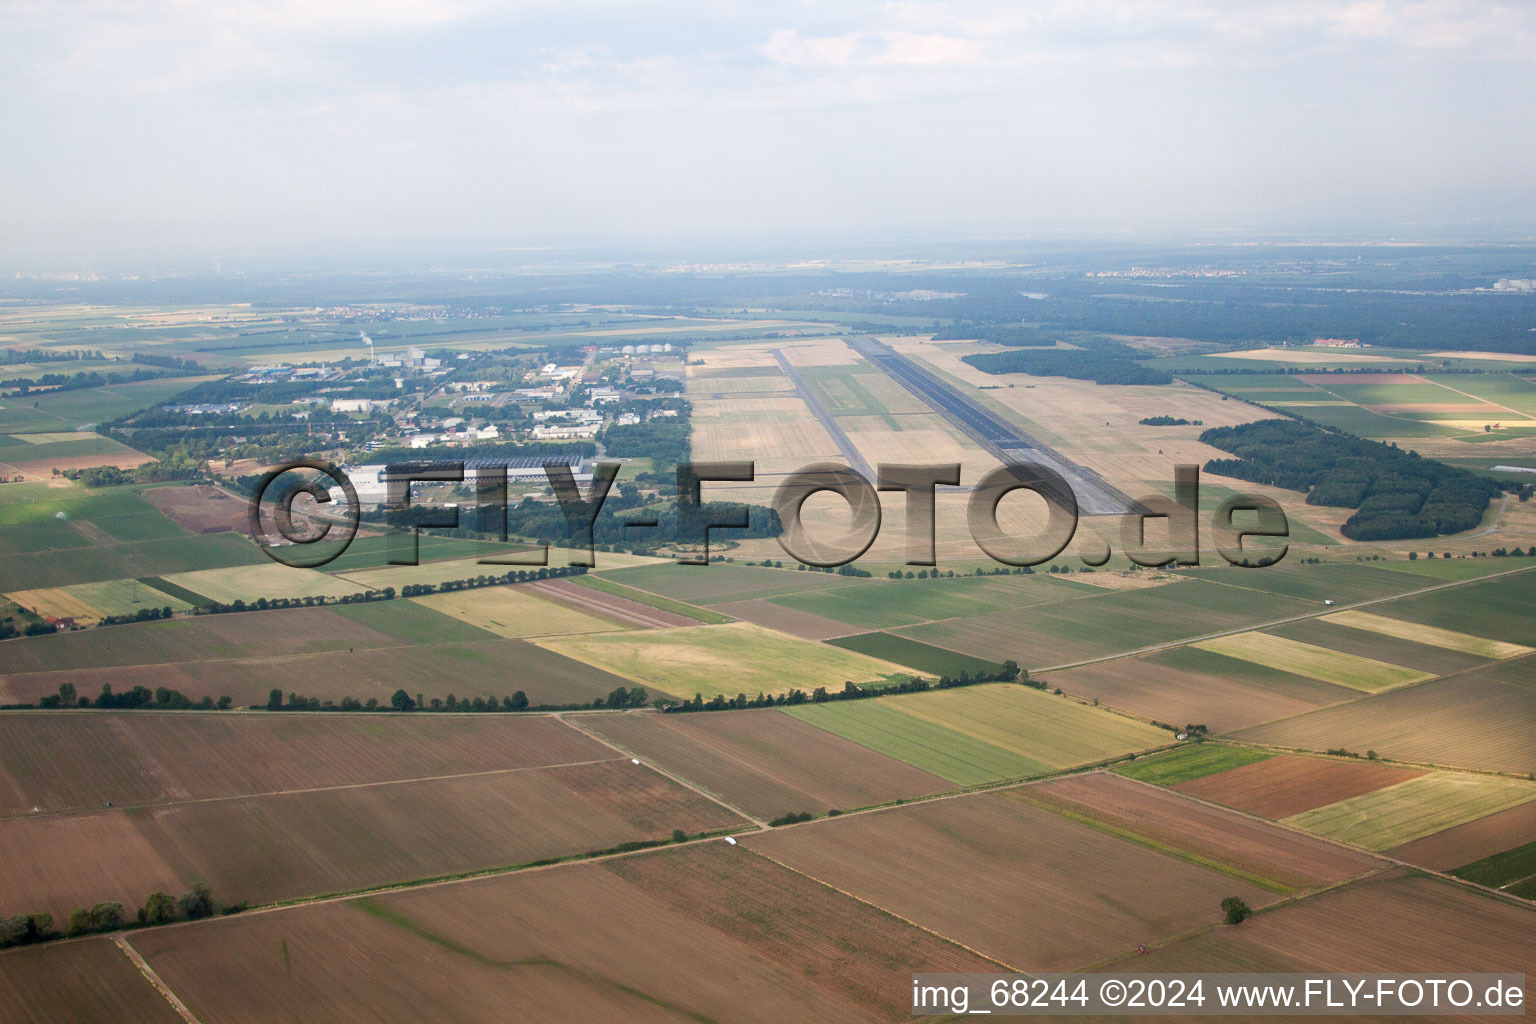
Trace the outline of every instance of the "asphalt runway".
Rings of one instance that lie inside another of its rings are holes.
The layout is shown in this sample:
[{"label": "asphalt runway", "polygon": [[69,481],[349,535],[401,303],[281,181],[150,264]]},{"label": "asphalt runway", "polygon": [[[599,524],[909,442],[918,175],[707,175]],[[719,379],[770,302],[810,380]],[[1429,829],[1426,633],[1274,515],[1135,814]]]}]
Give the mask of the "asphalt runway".
[{"label": "asphalt runway", "polygon": [[1049,467],[1061,475],[1071,487],[1081,516],[1114,516],[1147,511],[1141,504],[1117,489],[1092,470],[1078,464],[1009,423],[937,375],[871,337],[845,337],[846,344],[921,399],[928,406],[1005,463],[1029,462]]}]

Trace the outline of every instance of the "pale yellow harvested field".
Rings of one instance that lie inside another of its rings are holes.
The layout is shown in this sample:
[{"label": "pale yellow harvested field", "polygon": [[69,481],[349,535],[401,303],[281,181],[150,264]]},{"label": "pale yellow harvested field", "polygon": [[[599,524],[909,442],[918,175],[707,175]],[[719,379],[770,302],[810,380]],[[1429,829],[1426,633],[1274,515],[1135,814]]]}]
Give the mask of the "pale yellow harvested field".
[{"label": "pale yellow harvested field", "polygon": [[789,472],[816,461],[840,460],[840,449],[819,422],[808,416],[797,422],[774,424],[737,423],[729,420],[696,423],[693,435],[693,455],[696,460],[754,460],[760,473]]},{"label": "pale yellow harvested field", "polygon": [[[1171,481],[1176,463],[1201,464],[1227,455],[1196,440],[1203,430],[1273,417],[1265,410],[1181,383],[1161,387],[1103,386],[1090,382],[1019,374],[989,375],[961,361],[961,357],[973,352],[998,351],[995,346],[927,342],[911,339],[891,339],[892,346],[961,385],[969,385],[979,402],[997,409],[1036,438],[1098,473],[1133,497],[1146,493],[1145,480]],[[1202,421],[1202,425],[1157,428],[1140,426],[1139,419],[1160,415]]]},{"label": "pale yellow harvested field", "polygon": [[927,414],[931,412],[928,406],[898,382],[883,374],[864,373],[860,378],[861,385],[892,415],[912,414]]},{"label": "pale yellow harvested field", "polygon": [[729,396],[741,394],[793,392],[795,387],[787,376],[749,376],[745,377],[712,377],[708,378],[690,377],[687,383],[688,395],[698,399],[707,399],[714,395]]},{"label": "pale yellow harvested field", "polygon": [[1450,630],[1401,620],[1356,610],[1348,610],[1324,616],[1324,620],[1353,628],[1401,639],[1499,660],[1531,653],[1532,648],[1513,643],[1488,639]]},{"label": "pale yellow harvested field", "polygon": [[57,618],[66,617],[92,621],[102,618],[105,613],[85,600],[80,594],[70,592],[67,588],[40,588],[31,590],[6,593],[6,597],[21,607],[29,610],[40,616]]},{"label": "pale yellow harvested field", "polygon": [[861,654],[806,640],[746,622],[552,638],[535,641],[542,647],[685,700],[695,695],[779,693],[795,687],[809,692],[819,685],[839,690],[846,680],[867,684],[887,677],[912,675],[911,670]]},{"label": "pale yellow harvested field", "polygon": [[883,462],[900,463],[958,463],[962,465],[962,481],[974,482],[1001,463],[978,446],[961,443],[949,432],[937,424],[927,429],[916,427],[894,431],[880,422],[872,429],[852,429],[844,422],[843,426],[851,442],[873,467]]},{"label": "pale yellow harvested field", "polygon": [[728,400],[700,400],[695,402],[692,418],[695,425],[702,421],[727,419],[733,422],[746,422],[766,424],[789,423],[813,417],[801,398],[791,392],[778,396],[765,397],[759,396],[734,397]]},{"label": "pale yellow harvested field", "polygon": [[1138,590],[1185,582],[1188,578],[1156,570],[1139,570],[1135,571],[1103,571],[1075,573],[1071,578],[1073,582],[1110,590]]},{"label": "pale yellow harvested field", "polygon": [[506,638],[525,638],[618,631],[628,627],[612,620],[545,599],[517,585],[505,585],[417,597],[412,600],[429,608]]},{"label": "pale yellow harvested field", "polygon": [[94,439],[101,436],[93,431],[64,431],[62,432],[38,433],[14,435],[30,444],[40,444]]},{"label": "pale yellow harvested field", "polygon": [[753,347],[732,345],[732,346],[695,350],[692,354],[692,361],[697,361],[701,365],[689,367],[689,374],[693,375],[702,370],[734,369],[765,366],[776,366],[777,362],[769,351]]},{"label": "pale yellow harvested field", "polygon": [[762,349],[770,354],[776,348],[783,352],[793,366],[802,367],[849,365],[860,363],[862,359],[839,338],[818,338],[792,341],[776,341]]},{"label": "pale yellow harvested field", "polygon": [[594,556],[594,562],[593,571],[627,568],[638,566],[671,563],[674,559],[631,554],[623,552],[611,552],[595,551]]},{"label": "pale yellow harvested field", "polygon": [[363,592],[366,588],[344,579],[313,570],[274,564],[265,564],[171,574],[162,577],[167,581],[217,602],[228,604],[240,599],[250,603],[262,598],[340,597],[347,594]]},{"label": "pale yellow harvested field", "polygon": [[1240,360],[1256,360],[1314,364],[1375,363],[1405,362],[1396,357],[1373,355],[1356,350],[1345,350],[1309,347],[1302,349],[1285,349],[1267,348],[1234,352],[1212,353],[1216,357]]},{"label": "pale yellow harvested field", "polygon": [[1356,689],[1373,692],[1434,678],[1434,673],[1423,672],[1261,632],[1249,632],[1195,642],[1190,646],[1241,660]]}]

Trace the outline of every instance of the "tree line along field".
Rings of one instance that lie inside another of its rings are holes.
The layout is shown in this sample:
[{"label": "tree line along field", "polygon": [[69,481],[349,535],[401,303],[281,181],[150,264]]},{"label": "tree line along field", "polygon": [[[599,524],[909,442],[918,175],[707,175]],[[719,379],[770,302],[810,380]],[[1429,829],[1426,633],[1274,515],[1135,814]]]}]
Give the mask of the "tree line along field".
[{"label": "tree line along field", "polygon": [[191,698],[230,696],[237,706],[265,705],[273,687],[308,698],[338,702],[347,696],[363,702],[374,699],[386,707],[395,691],[404,688],[413,700],[493,698],[498,702],[521,689],[534,706],[587,704],[619,687],[632,687],[635,681],[521,640],[489,637],[482,640],[407,645],[289,655],[268,655],[221,661],[196,660],[165,664],[134,664],[110,668],[43,671],[0,677],[4,703],[32,703],[69,682],[81,695],[95,695],[107,684],[118,694],[136,686],[169,687]]},{"label": "tree line along field", "polygon": [[273,686],[326,700],[375,698],[387,705],[396,688],[427,697],[501,698],[523,689],[533,704],[585,703],[634,682],[519,640],[503,638],[407,599],[387,602],[199,616],[30,637],[0,645],[0,703],[32,703],[68,682],[80,695],[95,696],[108,684],[118,693],[137,686],[174,688],[191,698],[230,696],[238,705],[265,704]]},{"label": "tree line along field", "polygon": [[[533,876],[492,879],[282,912],[275,921],[257,917],[216,922],[205,939],[175,928],[137,938],[137,947],[201,1020],[231,1023],[313,1013],[322,1017],[496,1019],[531,1022],[558,1019],[621,1020],[642,1022],[827,1020],[870,1021],[894,1019],[906,1011],[911,971],[924,964],[947,970],[980,971],[995,965],[972,952],[745,850],[716,845],[631,856],[600,864],[563,867]],[[395,964],[390,973],[338,969],[339,963]]]}]

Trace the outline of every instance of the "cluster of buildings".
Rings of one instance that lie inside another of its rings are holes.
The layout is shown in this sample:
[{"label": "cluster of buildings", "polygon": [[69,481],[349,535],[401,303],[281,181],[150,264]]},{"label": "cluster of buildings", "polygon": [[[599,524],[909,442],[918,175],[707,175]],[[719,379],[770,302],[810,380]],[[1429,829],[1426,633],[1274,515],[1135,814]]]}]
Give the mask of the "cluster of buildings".
[{"label": "cluster of buildings", "polygon": [[1317,347],[1322,347],[1346,349],[1360,349],[1368,346],[1357,338],[1350,339],[1334,338],[1315,338],[1312,344]]}]

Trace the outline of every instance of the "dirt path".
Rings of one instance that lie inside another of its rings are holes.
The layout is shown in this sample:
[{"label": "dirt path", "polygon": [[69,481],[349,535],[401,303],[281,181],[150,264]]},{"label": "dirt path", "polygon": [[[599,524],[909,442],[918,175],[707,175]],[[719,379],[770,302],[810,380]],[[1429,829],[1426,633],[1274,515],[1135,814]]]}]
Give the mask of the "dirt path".
[{"label": "dirt path", "polygon": [[175,1012],[188,1024],[202,1024],[186,1005],[171,989],[138,951],[131,946],[126,935],[118,934],[113,937],[114,943],[134,965],[144,977],[166,1000]]},{"label": "dirt path", "polygon": [[767,830],[770,826],[764,821],[735,806],[679,776],[647,760],[643,760],[640,755],[623,747],[567,718],[562,713],[555,713],[554,717],[569,727],[594,740],[645,766],[706,799],[755,825],[758,831]]}]

